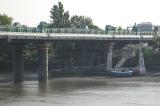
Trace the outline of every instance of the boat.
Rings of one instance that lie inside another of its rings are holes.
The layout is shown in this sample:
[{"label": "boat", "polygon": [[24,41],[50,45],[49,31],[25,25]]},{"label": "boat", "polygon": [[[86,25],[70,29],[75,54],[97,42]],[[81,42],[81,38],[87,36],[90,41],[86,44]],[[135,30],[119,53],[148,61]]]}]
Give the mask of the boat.
[{"label": "boat", "polygon": [[114,77],[129,77],[133,76],[133,71],[131,70],[127,71],[111,71],[111,76]]}]

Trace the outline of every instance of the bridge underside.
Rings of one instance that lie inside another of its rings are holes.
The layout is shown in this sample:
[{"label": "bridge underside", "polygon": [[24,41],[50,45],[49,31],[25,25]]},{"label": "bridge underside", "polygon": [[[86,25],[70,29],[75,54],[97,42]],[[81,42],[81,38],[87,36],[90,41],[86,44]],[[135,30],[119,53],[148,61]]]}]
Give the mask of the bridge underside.
[{"label": "bridge underside", "polygon": [[[127,44],[138,44],[141,42],[139,41],[126,41],[128,40],[120,41],[106,41],[94,40],[90,41],[84,40],[79,40],[75,41],[73,40],[68,41],[64,40],[58,41],[50,41],[40,40],[36,41],[36,40],[31,41],[19,40],[12,40],[12,42],[9,41],[11,40],[6,39],[4,40],[4,38],[0,44],[4,44],[4,41],[7,41],[5,43],[10,45],[12,49],[12,59],[14,76],[14,80],[17,84],[18,83],[23,81],[24,61],[23,57],[24,53],[24,47],[26,50],[25,46],[31,43],[33,45],[37,45],[33,48],[37,50],[37,54],[38,59],[37,63],[38,63],[37,68],[39,77],[39,81],[42,82],[47,81],[48,77],[48,69],[52,69],[61,68],[64,70],[68,70],[73,69],[73,70],[77,67],[94,67],[103,64],[104,69],[102,70],[107,70],[105,71],[111,70],[112,67],[112,63],[114,66],[115,64],[113,60],[113,64],[111,58],[110,59],[110,63],[108,63],[109,61],[108,59],[111,55],[112,57],[110,48],[112,43],[113,50],[122,48]],[[55,56],[48,58],[48,43],[49,41],[49,45],[54,45],[55,49],[59,46],[62,46],[61,50],[55,53]]]}]

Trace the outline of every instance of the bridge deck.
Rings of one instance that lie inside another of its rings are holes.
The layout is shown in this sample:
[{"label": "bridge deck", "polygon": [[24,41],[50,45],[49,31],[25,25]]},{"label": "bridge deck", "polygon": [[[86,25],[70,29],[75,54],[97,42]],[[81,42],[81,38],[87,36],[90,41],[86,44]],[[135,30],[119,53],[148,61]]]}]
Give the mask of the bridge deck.
[{"label": "bridge deck", "polygon": [[9,32],[0,32],[0,39],[15,39],[19,40],[17,39],[26,40],[142,40],[146,41],[155,39],[154,38],[154,35],[116,35],[100,34],[84,34],[62,33],[25,33]]},{"label": "bridge deck", "polygon": [[129,41],[139,41],[137,40],[149,41],[154,39],[154,33],[137,33],[139,35],[135,35],[136,33],[131,31],[126,31],[128,32],[122,31],[118,31],[120,32],[114,31],[108,33],[110,34],[106,34],[106,31],[98,29],[87,29],[69,28],[39,28],[33,27],[19,26],[21,27],[13,26],[6,26],[0,25],[0,39],[1,41],[5,39],[6,40],[7,38],[7,41],[18,40],[28,41],[31,40],[33,41],[44,40],[52,41],[57,40],[100,40],[105,41],[103,40],[118,41],[124,41],[122,40]]}]

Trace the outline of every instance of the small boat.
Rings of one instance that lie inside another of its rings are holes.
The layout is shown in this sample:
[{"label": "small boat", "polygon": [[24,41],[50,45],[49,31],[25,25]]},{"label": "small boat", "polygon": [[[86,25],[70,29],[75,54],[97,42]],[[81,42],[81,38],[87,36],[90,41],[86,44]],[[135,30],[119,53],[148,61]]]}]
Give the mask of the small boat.
[{"label": "small boat", "polygon": [[131,70],[127,71],[111,71],[111,76],[114,77],[129,77],[133,76],[133,71]]}]

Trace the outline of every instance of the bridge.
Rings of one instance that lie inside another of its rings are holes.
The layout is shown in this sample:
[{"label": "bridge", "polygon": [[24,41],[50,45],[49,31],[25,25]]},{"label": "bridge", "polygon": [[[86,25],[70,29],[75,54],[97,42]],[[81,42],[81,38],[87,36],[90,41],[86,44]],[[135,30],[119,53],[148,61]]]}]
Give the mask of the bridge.
[{"label": "bridge", "polygon": [[146,41],[153,40],[153,37],[154,33],[137,33],[135,36],[135,33],[131,31],[129,32],[110,32],[108,35],[104,30],[92,29],[86,29],[68,28],[53,28],[55,29],[47,28],[42,29],[44,28],[38,29],[40,28],[23,27],[5,26],[0,26],[0,40],[2,40],[7,39],[8,41],[11,40],[24,40],[22,41],[30,40],[34,41],[41,40],[47,41],[62,40],[104,40],[113,41],[120,40],[135,41],[139,40]]},{"label": "bridge", "polygon": [[43,28],[25,27],[5,26],[0,26],[0,43],[7,43],[11,45],[13,50],[13,62],[14,80],[17,84],[18,83],[23,81],[23,55],[22,56],[23,50],[23,45],[29,43],[35,43],[39,46],[37,46],[39,61],[38,60],[38,65],[39,81],[47,81],[48,79],[48,42],[72,41],[76,42],[81,41],[93,41],[97,42],[97,41],[101,42],[102,41],[108,43],[108,51],[109,49],[108,56],[108,60],[106,65],[106,70],[110,70],[112,66],[112,62],[110,57],[112,56],[112,49],[111,51],[112,46],[112,42],[120,42],[118,41],[125,42],[152,42],[154,39],[154,33],[137,33],[136,36],[134,32],[111,32],[107,35],[105,31],[96,29],[86,29],[66,28],[53,28],[55,29],[49,28]]}]

